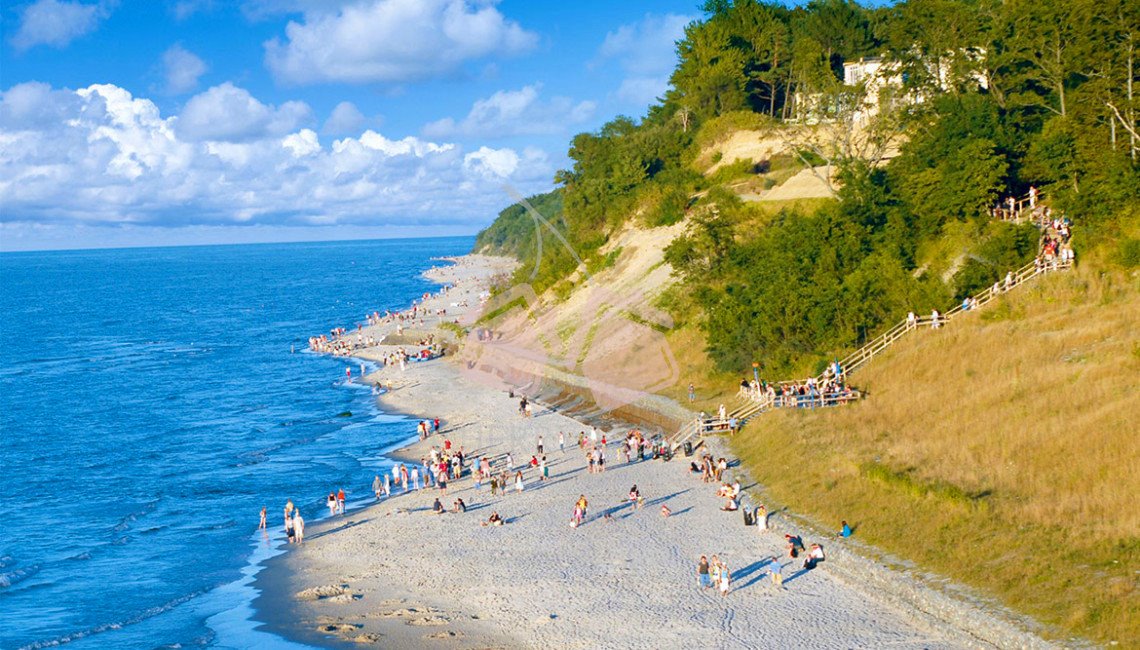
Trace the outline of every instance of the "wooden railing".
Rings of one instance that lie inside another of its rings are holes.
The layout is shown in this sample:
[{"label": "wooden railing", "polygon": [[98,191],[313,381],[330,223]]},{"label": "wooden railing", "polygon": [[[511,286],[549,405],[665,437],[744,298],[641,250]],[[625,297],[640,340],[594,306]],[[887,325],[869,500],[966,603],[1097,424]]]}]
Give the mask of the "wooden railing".
[{"label": "wooden railing", "polygon": [[[1046,261],[1040,253],[1035,260],[1010,273],[994,285],[982,291],[943,313],[908,317],[854,351],[839,362],[841,374],[846,377],[868,363],[910,332],[923,328],[939,328],[951,322],[954,317],[982,307],[1004,293],[1039,275],[1053,271],[1072,269],[1073,260],[1054,258]],[[670,438],[673,449],[708,433],[732,430],[734,421],[737,429],[752,418],[771,409],[784,407],[809,408],[842,405],[859,398],[860,393],[831,395],[817,393],[806,395],[784,395],[741,387],[738,404],[725,418],[715,417],[698,418],[683,427]],[[1032,200],[1029,196],[1016,200],[1012,209],[995,210],[994,218],[1017,223],[1029,220],[1048,234],[1050,227],[1039,193]],[[828,371],[811,379],[815,386],[825,386],[832,380]],[[774,384],[782,389],[800,386],[806,382],[782,381]]]}]

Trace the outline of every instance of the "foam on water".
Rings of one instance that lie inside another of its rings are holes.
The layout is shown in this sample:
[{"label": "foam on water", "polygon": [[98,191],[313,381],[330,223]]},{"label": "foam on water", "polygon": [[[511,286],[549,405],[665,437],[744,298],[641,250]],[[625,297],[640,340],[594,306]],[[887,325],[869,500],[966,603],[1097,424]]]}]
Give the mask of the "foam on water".
[{"label": "foam on water", "polygon": [[[343,382],[346,364],[357,378],[360,363],[301,353],[307,336],[362,321],[365,311],[402,308],[432,286],[420,277],[433,256],[462,254],[472,245],[469,238],[448,239],[8,254],[0,255],[0,303],[5,341],[0,353],[0,509],[7,514],[0,544],[0,647],[139,648],[172,647],[287,647],[283,640],[270,638],[250,622],[251,583],[261,561],[279,550],[282,506],[289,497],[311,520],[323,516],[327,492],[343,486],[353,503],[367,504],[372,476],[389,465],[383,455],[414,433],[414,423],[377,411],[369,388],[357,382]],[[265,537],[253,532],[261,506],[267,506],[271,529]]]}]

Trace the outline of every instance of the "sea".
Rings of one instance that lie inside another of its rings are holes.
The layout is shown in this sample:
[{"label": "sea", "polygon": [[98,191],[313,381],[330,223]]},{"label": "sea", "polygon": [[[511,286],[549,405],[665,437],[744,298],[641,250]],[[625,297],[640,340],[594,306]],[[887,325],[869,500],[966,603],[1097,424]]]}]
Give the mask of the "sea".
[{"label": "sea", "polygon": [[[360,363],[307,353],[307,337],[363,322],[368,312],[408,308],[413,299],[438,287],[421,276],[437,256],[461,255],[472,249],[472,237],[336,242],[7,253],[0,260],[0,648],[301,648],[259,629],[251,603],[256,595],[252,582],[263,561],[284,551],[282,508],[291,498],[310,523],[326,514],[326,494],[343,487],[351,509],[369,502],[372,476],[391,466],[385,454],[415,436],[415,421],[379,411],[368,387],[346,379],[346,365],[357,377]],[[269,531],[257,531],[260,508],[269,509]]]}]

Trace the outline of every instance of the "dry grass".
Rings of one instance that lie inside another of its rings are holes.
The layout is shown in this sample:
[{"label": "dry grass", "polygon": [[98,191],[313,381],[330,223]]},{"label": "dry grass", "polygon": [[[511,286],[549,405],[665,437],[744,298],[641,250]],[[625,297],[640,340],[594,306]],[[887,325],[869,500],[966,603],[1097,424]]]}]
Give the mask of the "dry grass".
[{"label": "dry grass", "polygon": [[1013,607],[1069,633],[1132,647],[1140,645],[1140,425],[1140,286],[1133,280],[1067,274],[1045,279],[938,332],[921,331],[854,377],[870,398],[852,407],[824,412],[776,413],[757,418],[734,443],[737,452],[776,500],[829,522],[854,521],[860,538],[995,595]]}]

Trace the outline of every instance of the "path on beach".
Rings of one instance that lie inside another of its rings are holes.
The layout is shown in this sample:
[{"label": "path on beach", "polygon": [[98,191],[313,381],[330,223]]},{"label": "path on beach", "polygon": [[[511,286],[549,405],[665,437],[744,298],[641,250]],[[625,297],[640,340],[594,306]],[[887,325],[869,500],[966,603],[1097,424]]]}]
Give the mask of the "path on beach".
[{"label": "path on beach", "polygon": [[[538,469],[525,469],[526,491],[492,498],[487,482],[477,491],[470,476],[451,482],[442,502],[448,509],[461,496],[469,507],[465,514],[430,512],[437,489],[401,494],[363,510],[310,526],[305,545],[288,556],[289,594],[329,584],[335,597],[295,601],[297,623],[311,633],[319,628],[328,642],[357,640],[392,647],[681,647],[956,648],[981,646],[975,638],[910,609],[896,607],[876,597],[868,587],[846,582],[824,562],[814,571],[801,572],[800,561],[785,557],[783,535],[743,526],[741,512],[723,512],[713,485],[688,472],[688,460],[681,453],[671,461],[620,462],[617,446],[626,428],[608,432],[607,472],[591,475],[576,439],[588,426],[537,405],[532,418],[519,416],[517,398],[465,378],[454,363],[438,360],[383,369],[369,379],[392,382],[396,389],[380,398],[384,409],[443,420],[443,433],[400,450],[397,455],[416,462],[447,437],[472,460],[485,455],[497,461],[511,451],[517,469],[534,455],[537,436],[542,435],[552,478],[541,484]],[[734,582],[727,598],[697,587],[696,562],[701,555],[719,555],[730,567]],[[470,309],[477,308],[475,270],[452,269],[451,276],[471,279],[434,304],[468,300]],[[569,526],[573,505],[581,493],[591,502],[588,522],[576,529]],[[768,565],[775,557],[784,565],[785,588],[781,591],[768,579]],[[647,501],[643,509],[633,510],[626,496],[635,483]],[[509,522],[503,527],[480,527],[493,510]],[[378,359],[395,348],[378,347],[360,355]],[[841,542],[807,538],[829,550]],[[558,432],[565,432],[566,451],[558,451]],[[673,516],[662,518],[659,505],[668,504]],[[458,309],[449,305],[449,320]]]}]

